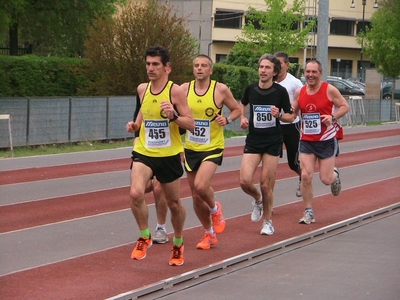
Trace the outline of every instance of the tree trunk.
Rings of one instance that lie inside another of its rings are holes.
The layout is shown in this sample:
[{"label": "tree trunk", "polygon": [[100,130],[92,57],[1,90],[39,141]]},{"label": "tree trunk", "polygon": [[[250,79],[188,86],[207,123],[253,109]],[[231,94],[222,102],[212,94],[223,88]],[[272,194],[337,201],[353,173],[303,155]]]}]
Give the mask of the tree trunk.
[{"label": "tree trunk", "polygon": [[393,77],[393,81],[391,93],[392,93],[392,95],[391,99],[395,99],[395,95],[396,81],[396,77]]},{"label": "tree trunk", "polygon": [[17,56],[18,54],[18,25],[19,24],[15,23],[9,27],[9,31],[10,49],[9,54],[13,56]]}]

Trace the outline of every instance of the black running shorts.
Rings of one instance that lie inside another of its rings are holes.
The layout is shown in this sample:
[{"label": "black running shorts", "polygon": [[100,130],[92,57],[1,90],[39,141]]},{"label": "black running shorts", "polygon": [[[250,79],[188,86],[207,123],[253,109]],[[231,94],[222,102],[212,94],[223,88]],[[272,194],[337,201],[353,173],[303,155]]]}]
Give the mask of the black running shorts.
[{"label": "black running shorts", "polygon": [[314,142],[310,141],[305,141],[301,140],[300,143],[299,151],[300,153],[309,154],[313,154],[320,159],[325,159],[336,156],[338,149],[338,143],[336,138],[335,138],[325,141],[318,141]]},{"label": "black running shorts", "polygon": [[144,164],[150,168],[153,172],[153,176],[156,176],[157,180],[162,183],[167,183],[172,182],[179,178],[183,176],[183,169],[181,161],[181,156],[182,155],[178,154],[174,156],[162,157],[151,157],[140,154],[132,150],[132,160],[131,169],[133,163],[140,162]]},{"label": "black running shorts", "polygon": [[185,149],[184,153],[185,155],[185,169],[187,172],[196,171],[200,168],[201,163],[204,161],[210,161],[218,165],[222,165],[223,155],[223,149],[215,149],[215,150],[199,152],[191,150]]}]

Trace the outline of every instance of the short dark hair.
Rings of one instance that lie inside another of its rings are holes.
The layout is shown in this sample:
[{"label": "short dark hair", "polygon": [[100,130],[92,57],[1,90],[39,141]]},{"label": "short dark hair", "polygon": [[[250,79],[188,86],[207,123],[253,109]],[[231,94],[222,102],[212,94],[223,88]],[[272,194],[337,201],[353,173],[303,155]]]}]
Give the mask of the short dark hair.
[{"label": "short dark hair", "polygon": [[319,61],[315,59],[311,60],[310,60],[306,63],[305,67],[310,63],[316,63],[318,66],[319,73],[320,71],[322,74],[323,70],[322,63]]},{"label": "short dark hair", "polygon": [[209,60],[209,64],[211,69],[213,68],[213,62],[211,58],[207,55],[203,54],[198,54],[200,55],[197,55],[193,61],[193,63],[195,59],[198,58],[205,58]]},{"label": "short dark hair", "polygon": [[285,63],[288,63],[289,61],[289,57],[287,53],[285,52],[277,52],[273,55],[276,57],[279,57],[283,58]]},{"label": "short dark hair", "polygon": [[144,56],[145,60],[148,56],[153,57],[160,57],[161,59],[161,61],[164,66],[169,62],[170,62],[170,55],[167,49],[161,46],[154,46],[147,49]]},{"label": "short dark hair", "polygon": [[273,81],[276,81],[281,70],[281,64],[280,62],[274,55],[270,54],[264,54],[259,58],[258,65],[259,66],[262,60],[268,60],[274,64],[274,72],[276,72],[276,74],[277,75],[273,76]]}]

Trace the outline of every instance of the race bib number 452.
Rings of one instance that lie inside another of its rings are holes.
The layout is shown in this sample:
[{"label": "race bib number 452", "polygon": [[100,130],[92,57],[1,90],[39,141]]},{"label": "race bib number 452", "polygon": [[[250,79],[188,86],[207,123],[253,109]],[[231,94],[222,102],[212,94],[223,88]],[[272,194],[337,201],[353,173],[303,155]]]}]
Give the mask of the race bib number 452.
[{"label": "race bib number 452", "polygon": [[209,120],[195,119],[195,128],[193,132],[187,131],[188,136],[188,140],[191,142],[199,144],[210,144],[210,122]]}]

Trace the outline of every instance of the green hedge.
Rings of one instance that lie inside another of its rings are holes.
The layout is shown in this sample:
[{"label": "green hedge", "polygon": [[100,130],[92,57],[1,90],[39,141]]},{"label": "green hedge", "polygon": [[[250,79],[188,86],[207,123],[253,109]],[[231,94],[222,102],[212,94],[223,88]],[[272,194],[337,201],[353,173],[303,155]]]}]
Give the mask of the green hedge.
[{"label": "green hedge", "polygon": [[[258,70],[252,68],[240,66],[236,66],[221,64],[214,64],[214,72],[212,78],[220,82],[224,83],[231,89],[232,93],[237,100],[241,99],[248,84],[259,81]],[[295,76],[299,78],[298,74],[302,74],[302,68],[297,64],[291,64],[288,71]]]},{"label": "green hedge", "polygon": [[[88,65],[85,59],[46,57],[41,57],[33,55],[17,56],[0,56],[0,97],[34,97],[73,96],[88,96],[96,94],[96,91],[90,91],[90,79],[87,71]],[[249,83],[258,81],[258,70],[246,67],[241,67],[217,63],[214,67],[212,78],[229,86],[233,94],[236,99],[241,99],[245,89]]]},{"label": "green hedge", "polygon": [[[0,56],[0,97],[31,97],[64,96],[88,96],[96,93],[96,91],[90,91],[89,85],[90,79],[87,74],[86,69],[85,59],[46,57],[41,57],[33,55],[17,56],[5,56]],[[238,67],[222,64],[215,64],[212,78],[229,86],[236,99],[240,99],[246,86],[251,82],[258,80],[257,71],[244,67]]]},{"label": "green hedge", "polygon": [[243,95],[244,91],[248,84],[258,81],[258,70],[254,69],[248,67],[236,66],[221,64],[214,64],[214,70],[212,78],[220,82],[224,83],[230,88],[233,95],[238,101]]},{"label": "green hedge", "polygon": [[85,74],[84,60],[80,59],[48,57],[41,57],[33,55],[17,56],[5,56],[0,56],[0,97],[34,97],[57,96],[68,96],[85,95],[81,92],[87,89],[88,79]]}]

